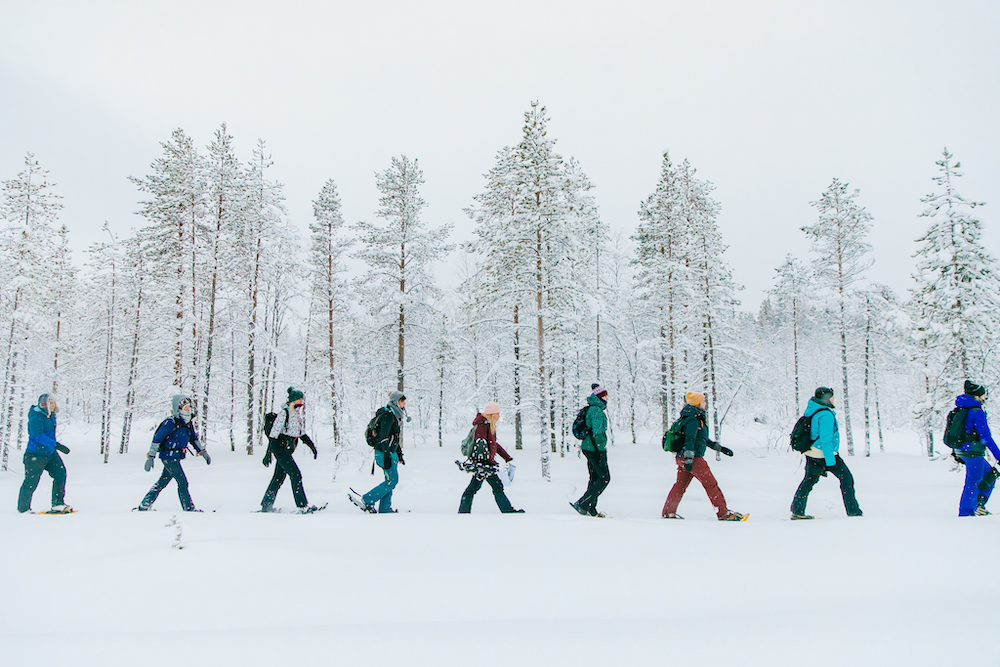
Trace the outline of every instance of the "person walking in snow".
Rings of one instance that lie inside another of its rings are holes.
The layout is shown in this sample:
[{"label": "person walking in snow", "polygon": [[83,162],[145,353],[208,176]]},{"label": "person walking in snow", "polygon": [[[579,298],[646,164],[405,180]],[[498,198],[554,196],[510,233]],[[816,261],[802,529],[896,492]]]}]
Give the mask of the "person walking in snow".
[{"label": "person walking in snow", "polygon": [[491,401],[484,406],[482,413],[477,413],[472,423],[475,428],[474,441],[485,443],[485,457],[477,460],[470,460],[459,464],[460,469],[473,474],[469,484],[462,495],[458,512],[461,514],[470,513],[475,494],[481,489],[484,480],[491,486],[496,503],[502,513],[524,513],[523,509],[514,509],[505,493],[503,484],[497,475],[498,465],[495,457],[498,453],[509,464],[513,459],[497,441],[496,430],[500,415],[500,407],[498,403]]},{"label": "person walking in snow", "polygon": [[970,436],[968,441],[953,450],[956,460],[965,465],[966,475],[963,489],[959,504],[959,516],[982,516],[991,514],[985,507],[997,480],[997,472],[984,457],[987,447],[994,458],[1000,460],[1000,449],[991,434],[986,413],[983,407],[987,399],[986,387],[966,380],[964,386],[964,393],[955,398],[955,408],[966,410],[964,431]]},{"label": "person walking in snow", "polygon": [[596,509],[598,498],[608,486],[611,478],[607,460],[607,434],[608,422],[605,412],[607,405],[608,391],[599,385],[594,385],[587,399],[588,406],[585,419],[587,428],[587,432],[581,443],[581,449],[587,460],[589,477],[587,489],[578,501],[570,504],[579,514],[603,518],[607,516]]},{"label": "person walking in snow", "polygon": [[17,510],[21,513],[30,512],[32,496],[38,485],[43,472],[47,472],[52,479],[51,513],[70,513],[74,510],[64,502],[66,479],[66,468],[58,452],[68,454],[70,450],[56,440],[56,429],[58,408],[56,398],[53,394],[42,393],[35,405],[28,410],[28,432],[29,436],[23,460],[25,471],[25,477],[19,493]]},{"label": "person walking in snow", "polygon": [[315,460],[318,456],[318,451],[311,438],[305,431],[305,416],[304,393],[293,387],[287,387],[287,401],[272,423],[267,434],[269,444],[262,462],[265,467],[269,466],[273,457],[275,464],[275,469],[270,483],[266,490],[261,502],[261,512],[271,512],[276,497],[286,478],[290,479],[294,502],[299,511],[314,511],[319,508],[310,507],[304,490],[301,472],[293,458],[293,454],[300,439],[311,451]]},{"label": "person walking in snow", "polygon": [[745,521],[748,515],[730,511],[722,492],[704,457],[708,447],[728,456],[733,457],[733,451],[709,439],[706,418],[706,398],[704,394],[695,392],[687,392],[685,396],[686,404],[680,413],[679,418],[682,422],[683,438],[683,446],[675,459],[677,467],[677,480],[669,492],[661,513],[662,518],[681,519],[677,512],[680,502],[692,479],[696,479],[702,484],[712,504],[716,509],[718,519],[722,521]]},{"label": "person walking in snow", "polygon": [[163,470],[159,478],[154,484],[136,509],[140,511],[148,511],[162,491],[172,479],[176,482],[180,502],[183,510],[190,512],[199,512],[193,504],[188,487],[188,481],[181,465],[189,447],[193,448],[197,456],[202,456],[207,464],[211,465],[211,457],[201,445],[192,421],[193,413],[193,403],[189,396],[175,395],[172,399],[172,414],[161,423],[154,434],[143,468],[148,472],[153,469],[156,455],[161,459]]},{"label": "person walking in snow", "polygon": [[848,516],[859,517],[863,515],[855,496],[854,478],[838,452],[840,437],[834,404],[834,390],[826,387],[819,387],[815,391],[804,412],[804,416],[811,418],[810,436],[814,442],[812,448],[805,452],[805,476],[796,491],[790,508],[792,520],[805,520],[815,518],[805,513],[809,494],[820,477],[832,472],[839,480],[845,509]]},{"label": "person walking in snow", "polygon": [[401,430],[404,419],[409,420],[405,409],[406,397],[401,391],[392,391],[389,396],[388,404],[377,412],[374,428],[375,433],[374,462],[384,472],[384,480],[361,497],[365,511],[372,513],[393,513],[392,504],[392,494],[398,483],[398,464],[405,465],[400,443]]}]

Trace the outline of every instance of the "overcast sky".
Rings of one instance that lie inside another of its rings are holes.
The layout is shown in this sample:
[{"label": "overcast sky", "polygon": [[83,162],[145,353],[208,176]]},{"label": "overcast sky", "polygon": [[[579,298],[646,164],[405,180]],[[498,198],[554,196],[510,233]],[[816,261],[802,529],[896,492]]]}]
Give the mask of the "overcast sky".
[{"label": "overcast sky", "polygon": [[462,211],[480,190],[498,149],[518,142],[525,112],[533,99],[547,106],[559,153],[576,157],[593,182],[602,219],[628,236],[636,227],[638,205],[656,186],[663,151],[692,162],[701,177],[715,183],[722,208],[719,222],[745,306],[755,310],[786,252],[809,257],[801,226],[815,221],[813,202],[836,177],[861,190],[861,202],[874,217],[875,263],[868,276],[903,291],[908,287],[916,238],[923,232],[920,197],[932,191],[937,159],[946,145],[964,165],[961,193],[989,205],[980,210],[991,254],[1000,255],[1000,2],[582,2],[377,2],[60,2],[0,0],[0,181],[20,172],[26,151],[34,153],[65,198],[62,219],[70,228],[80,258],[105,220],[123,234],[136,225],[139,194],[126,176],[144,176],[173,129],[181,127],[203,147],[225,121],[244,160],[260,137],[268,142],[292,221],[305,231],[313,201],[326,179],[336,180],[348,223],[372,218],[378,202],[373,173],[387,168],[393,155],[417,158],[425,173],[426,220],[434,225],[453,221],[459,241],[470,238],[471,225]]}]

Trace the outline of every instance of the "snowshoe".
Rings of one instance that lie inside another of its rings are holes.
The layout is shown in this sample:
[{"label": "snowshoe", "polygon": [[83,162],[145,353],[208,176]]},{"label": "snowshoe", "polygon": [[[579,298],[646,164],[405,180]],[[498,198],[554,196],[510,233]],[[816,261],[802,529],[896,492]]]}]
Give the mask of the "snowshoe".
[{"label": "snowshoe", "polygon": [[811,515],[801,514],[797,514],[793,513],[791,516],[791,520],[812,520],[816,518]]},{"label": "snowshoe", "polygon": [[675,513],[669,513],[664,515],[663,514],[662,518],[667,519],[678,519],[682,520],[685,518]]},{"label": "snowshoe", "polygon": [[141,512],[156,511],[155,508],[150,507],[146,507],[138,506],[131,509],[133,510],[130,511],[137,512],[135,511]]},{"label": "snowshoe", "polygon": [[54,506],[48,511],[38,512],[38,514],[56,515],[57,514],[71,514],[76,512],[78,510],[75,510],[70,506],[64,504]]},{"label": "snowshoe", "polygon": [[570,506],[578,513],[584,516],[588,516],[589,514],[585,509],[581,508],[577,502],[569,502]]},{"label": "snowshoe", "polygon": [[993,514],[988,511],[985,507],[980,506],[975,510],[974,515],[977,516],[988,516]]},{"label": "snowshoe", "polygon": [[358,508],[365,512],[374,514],[378,512],[375,507],[366,503],[363,499],[363,497],[351,488],[349,489],[348,498]]},{"label": "snowshoe", "polygon": [[299,508],[295,513],[302,514],[310,514],[325,510],[328,504],[325,503],[321,506],[312,505],[304,508]]},{"label": "snowshoe", "polygon": [[741,522],[745,521],[749,518],[749,514],[743,514],[736,512],[729,511],[725,516],[718,519],[721,521],[732,521]]}]

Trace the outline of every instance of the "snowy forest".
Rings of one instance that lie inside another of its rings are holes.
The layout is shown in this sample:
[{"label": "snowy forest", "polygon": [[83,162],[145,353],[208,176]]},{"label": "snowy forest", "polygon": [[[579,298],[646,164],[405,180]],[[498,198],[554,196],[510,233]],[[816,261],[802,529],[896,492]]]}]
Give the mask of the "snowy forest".
[{"label": "snowy forest", "polygon": [[[317,441],[338,452],[364,449],[363,426],[393,388],[406,392],[412,423],[407,444],[445,447],[447,434],[465,430],[477,407],[496,399],[514,426],[515,448],[537,452],[546,479],[550,457],[564,456],[579,444],[568,430],[593,381],[610,389],[609,414],[616,442],[656,446],[691,390],[707,394],[713,439],[725,439],[725,420],[753,420],[767,428],[773,448],[788,448],[788,432],[816,385],[836,389],[848,455],[867,456],[881,448],[884,429],[910,429],[927,456],[935,456],[945,415],[967,376],[992,386],[1000,379],[998,267],[981,242],[980,203],[961,194],[960,162],[945,149],[934,166],[929,155],[924,210],[911,229],[915,270],[905,295],[866,279],[875,258],[867,237],[876,221],[865,209],[863,192],[839,178],[817,186],[813,220],[800,229],[811,244],[811,254],[757,269],[774,277],[770,293],[755,313],[741,306],[739,277],[727,265],[728,248],[716,222],[721,208],[713,187],[684,156],[663,154],[660,172],[648,174],[648,197],[637,203],[632,233],[616,231],[602,220],[584,164],[559,153],[543,105],[531,103],[518,145],[499,147],[479,193],[470,192],[466,212],[475,228],[474,242],[454,244],[451,225],[432,226],[423,216],[425,175],[416,156],[396,156],[374,177],[381,199],[367,221],[344,220],[337,183],[329,179],[315,197],[307,236],[288,217],[267,144],[260,140],[245,157],[223,123],[206,145],[177,128],[152,156],[148,173],[132,175],[143,225],[121,238],[105,226],[106,239],[85,249],[74,248],[72,222],[60,218],[60,193],[41,161],[29,153],[19,174],[4,175],[0,248],[0,342],[6,350],[0,412],[3,471],[26,439],[25,412],[41,392],[56,392],[68,418],[94,424],[104,460],[128,450],[136,421],[164,415],[170,394],[181,392],[196,398],[198,426],[210,447],[253,452],[261,446],[263,415],[281,405],[290,384],[304,390]],[[459,269],[462,283],[446,290],[436,272],[444,262]]]}]

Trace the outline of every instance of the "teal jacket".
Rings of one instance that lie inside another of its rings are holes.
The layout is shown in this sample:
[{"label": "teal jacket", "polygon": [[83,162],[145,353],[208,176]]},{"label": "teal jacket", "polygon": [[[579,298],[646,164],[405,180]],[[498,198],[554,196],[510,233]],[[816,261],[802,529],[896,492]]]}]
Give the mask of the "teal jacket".
[{"label": "teal jacket", "polygon": [[588,451],[606,451],[607,439],[607,419],[605,413],[607,403],[592,393],[587,399],[589,407],[586,414],[586,421],[590,434],[582,440],[581,449]]},{"label": "teal jacket", "polygon": [[804,412],[804,416],[810,417],[819,412],[811,421],[811,436],[814,441],[813,447],[820,449],[823,453],[826,465],[831,466],[836,463],[835,457],[839,450],[840,436],[835,410],[831,407],[820,404],[814,398],[810,399]]}]

